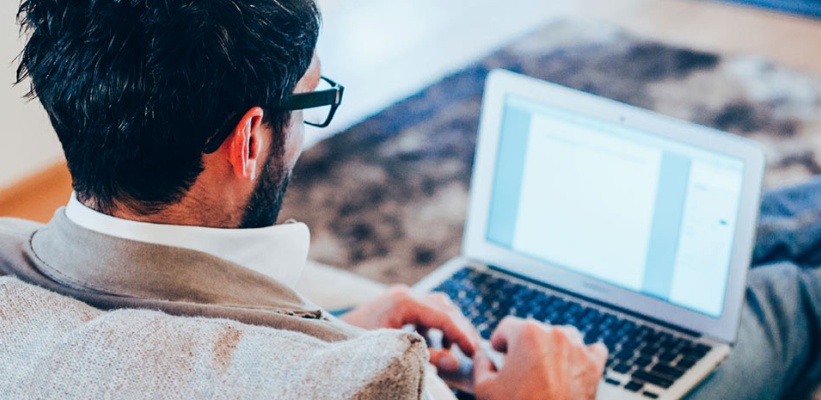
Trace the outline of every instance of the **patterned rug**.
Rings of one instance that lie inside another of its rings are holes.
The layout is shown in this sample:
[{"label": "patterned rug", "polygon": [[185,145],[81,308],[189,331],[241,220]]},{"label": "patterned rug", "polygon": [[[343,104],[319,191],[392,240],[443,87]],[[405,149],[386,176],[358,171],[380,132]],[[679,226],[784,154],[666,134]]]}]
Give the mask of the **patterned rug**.
[{"label": "patterned rug", "polygon": [[765,185],[772,187],[798,182],[821,172],[821,80],[755,57],[725,56],[676,47],[629,35],[615,28],[594,24],[566,21],[545,26],[355,126],[314,146],[302,156],[285,201],[282,216],[306,222],[313,231],[311,258],[384,282],[413,283],[459,252],[483,86],[487,73],[494,68],[505,68],[751,138],[765,146],[768,162]]}]

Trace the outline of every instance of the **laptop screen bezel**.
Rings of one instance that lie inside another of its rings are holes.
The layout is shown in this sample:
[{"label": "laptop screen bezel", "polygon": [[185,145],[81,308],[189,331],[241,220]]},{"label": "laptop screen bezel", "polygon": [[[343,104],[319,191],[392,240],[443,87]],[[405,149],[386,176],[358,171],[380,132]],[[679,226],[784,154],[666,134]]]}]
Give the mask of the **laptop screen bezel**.
[{"label": "laptop screen bezel", "polygon": [[[470,201],[462,252],[467,258],[538,281],[684,328],[732,344],[737,335],[758,216],[764,165],[763,153],[756,143],[743,138],[572,89],[502,70],[494,70],[488,76],[483,101],[471,187]],[[741,160],[744,166],[740,201],[723,308],[720,316],[714,317],[563,268],[538,259],[522,255],[488,240],[487,232],[498,150],[506,100],[510,96],[572,112],[625,127],[647,132],[685,144]]]}]

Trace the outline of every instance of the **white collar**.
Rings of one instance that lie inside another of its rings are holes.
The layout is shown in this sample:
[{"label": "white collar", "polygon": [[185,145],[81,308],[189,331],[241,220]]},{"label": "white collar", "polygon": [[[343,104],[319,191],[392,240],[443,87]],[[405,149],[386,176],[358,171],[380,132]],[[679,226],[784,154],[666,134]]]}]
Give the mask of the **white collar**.
[{"label": "white collar", "polygon": [[275,279],[291,288],[295,287],[307,259],[310,240],[310,231],[304,223],[289,223],[262,228],[248,229],[226,229],[192,226],[166,225],[140,222],[113,217],[96,211],[79,202],[74,192],[65,210],[67,218],[81,227],[107,235],[129,240],[188,249],[207,253],[232,262]]}]

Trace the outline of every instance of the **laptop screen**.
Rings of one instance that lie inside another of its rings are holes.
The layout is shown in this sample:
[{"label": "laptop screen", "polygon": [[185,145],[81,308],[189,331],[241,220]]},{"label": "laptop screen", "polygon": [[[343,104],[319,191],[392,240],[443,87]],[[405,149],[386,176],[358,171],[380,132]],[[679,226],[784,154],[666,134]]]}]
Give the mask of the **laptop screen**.
[{"label": "laptop screen", "polygon": [[681,306],[712,317],[720,317],[723,308],[743,181],[744,166],[741,160],[701,149],[617,124],[550,107],[513,96],[507,96],[505,104],[488,220],[487,239],[495,244],[532,258]]}]

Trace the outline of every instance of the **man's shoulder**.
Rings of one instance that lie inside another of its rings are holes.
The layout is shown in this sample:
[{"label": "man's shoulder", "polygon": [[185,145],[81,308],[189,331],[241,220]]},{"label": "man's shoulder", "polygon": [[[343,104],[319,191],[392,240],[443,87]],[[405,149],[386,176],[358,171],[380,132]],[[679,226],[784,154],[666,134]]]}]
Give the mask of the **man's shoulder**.
[{"label": "man's shoulder", "polygon": [[0,244],[9,242],[10,241],[25,241],[36,230],[43,226],[43,224],[36,222],[18,218],[6,217],[0,217]]},{"label": "man's shoulder", "polygon": [[22,219],[4,217],[0,219],[0,276],[10,274],[16,268],[13,268],[25,260],[23,258],[23,248],[33,233],[44,225],[39,223]]}]

